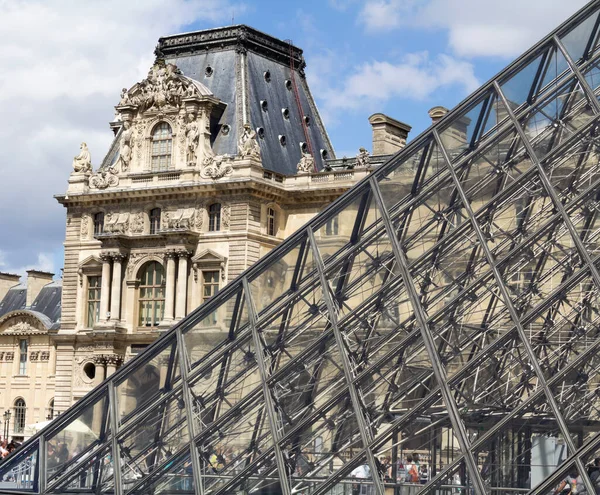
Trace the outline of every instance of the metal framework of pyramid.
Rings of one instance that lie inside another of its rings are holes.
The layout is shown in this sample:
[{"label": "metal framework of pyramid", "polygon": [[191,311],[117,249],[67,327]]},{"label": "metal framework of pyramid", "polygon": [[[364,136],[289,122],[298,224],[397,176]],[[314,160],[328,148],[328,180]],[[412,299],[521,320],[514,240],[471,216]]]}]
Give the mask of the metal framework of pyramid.
[{"label": "metal framework of pyramid", "polygon": [[[565,476],[578,474],[588,493],[596,493],[586,466],[600,453],[600,102],[599,2],[595,0],[528,52],[281,245],[47,427],[0,466],[0,493],[229,494],[476,493],[549,493]],[[407,483],[402,462],[415,451],[430,473],[420,485]]]}]

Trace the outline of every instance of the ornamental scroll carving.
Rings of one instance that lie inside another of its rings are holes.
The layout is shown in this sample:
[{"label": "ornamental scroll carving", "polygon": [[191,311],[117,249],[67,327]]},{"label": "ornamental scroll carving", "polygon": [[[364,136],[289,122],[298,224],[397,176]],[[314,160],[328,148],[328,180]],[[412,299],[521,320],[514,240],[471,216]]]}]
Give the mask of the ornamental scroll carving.
[{"label": "ornamental scroll carving", "polygon": [[90,234],[90,228],[91,218],[89,215],[85,214],[81,216],[81,224],[80,231],[81,239],[88,239]]},{"label": "ornamental scroll carving", "polygon": [[102,169],[97,173],[91,176],[89,183],[91,188],[101,189],[105,189],[109,187],[116,187],[119,183],[119,179],[117,175],[117,170],[113,167],[108,167],[103,169]]},{"label": "ornamental scroll carving", "polygon": [[217,180],[223,177],[231,175],[233,172],[233,168],[231,164],[226,162],[231,161],[231,157],[221,155],[216,156],[209,156],[204,161],[201,172],[201,177]]},{"label": "ornamental scroll carving", "polygon": [[221,224],[223,229],[229,229],[230,225],[231,209],[230,205],[226,204],[222,206],[221,215]]}]

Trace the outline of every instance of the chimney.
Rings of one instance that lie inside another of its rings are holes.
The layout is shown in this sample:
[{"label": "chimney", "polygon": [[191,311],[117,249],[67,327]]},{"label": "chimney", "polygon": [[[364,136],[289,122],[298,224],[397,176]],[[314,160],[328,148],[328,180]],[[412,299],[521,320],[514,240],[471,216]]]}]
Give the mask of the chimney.
[{"label": "chimney", "polygon": [[435,124],[445,116],[449,111],[448,109],[442,106],[435,106],[428,111],[428,113],[432,121],[432,124]]},{"label": "chimney", "polygon": [[393,154],[405,147],[408,134],[412,127],[394,119],[381,113],[377,113],[369,116],[369,122],[371,123],[373,132],[372,155],[384,155]]},{"label": "chimney", "polygon": [[27,288],[26,307],[30,307],[33,303],[43,287],[48,284],[52,282],[54,275],[53,273],[40,271],[36,270],[28,270],[27,273],[28,277],[27,282]]},{"label": "chimney", "polygon": [[0,272],[0,300],[1,302],[9,290],[9,289],[19,284],[20,276],[15,274],[5,273]]}]

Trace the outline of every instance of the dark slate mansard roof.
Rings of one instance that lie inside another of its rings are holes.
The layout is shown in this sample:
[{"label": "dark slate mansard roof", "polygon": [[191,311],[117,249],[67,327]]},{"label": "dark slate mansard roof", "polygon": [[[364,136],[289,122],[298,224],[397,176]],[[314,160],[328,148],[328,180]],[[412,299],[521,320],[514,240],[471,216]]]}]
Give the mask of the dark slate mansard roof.
[{"label": "dark slate mansard roof", "polygon": [[0,319],[9,313],[15,311],[24,311],[31,314],[40,320],[45,325],[47,329],[56,329],[60,326],[62,281],[58,280],[50,283],[44,286],[30,307],[26,307],[27,288],[25,284],[19,284],[11,288],[0,302]]},{"label": "dark slate mansard roof", "polygon": [[[200,82],[213,92],[214,96],[227,105],[221,117],[211,122],[211,143],[215,154],[236,155],[239,135],[244,123],[248,122],[254,130],[264,128],[264,137],[259,139],[264,169],[286,175],[297,174],[297,165],[302,155],[301,144],[307,142],[302,123],[302,116],[308,117],[307,129],[317,168],[321,170],[326,166],[322,155],[329,159],[335,159],[334,151],[307,84],[304,72],[305,64],[301,49],[245,25],[238,25],[164,37],[159,40],[157,54],[165,58],[166,62],[175,64],[185,75]],[[119,136],[117,135],[103,162],[103,168],[117,161]],[[291,76],[292,64],[302,112],[299,111]],[[285,146],[280,143],[280,136],[285,136]],[[267,105],[266,111],[262,105],[263,100]],[[223,132],[224,126],[228,126],[228,132]],[[284,116],[284,109],[290,112]]]}]

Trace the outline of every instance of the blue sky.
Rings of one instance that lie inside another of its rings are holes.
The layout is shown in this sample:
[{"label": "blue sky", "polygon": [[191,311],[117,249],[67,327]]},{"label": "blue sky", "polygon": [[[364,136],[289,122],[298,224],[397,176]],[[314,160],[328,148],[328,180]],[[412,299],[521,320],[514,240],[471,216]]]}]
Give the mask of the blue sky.
[{"label": "blue sky", "polygon": [[381,111],[414,127],[409,137],[414,138],[429,125],[428,109],[439,104],[451,108],[584,4],[585,0],[325,0],[317,1],[147,0],[143,2],[46,0],[0,0],[0,32],[3,42],[3,56],[0,60],[0,101],[4,116],[0,130],[0,270],[21,273],[32,267],[60,273],[66,212],[52,197],[65,191],[72,161],[81,141],[89,143],[94,167],[99,164],[113,136],[108,128],[121,87],[128,87],[145,76],[152,61],[155,42],[162,35],[231,24],[244,23],[282,39],[290,39],[305,51],[308,80],[338,156],[353,156],[361,145],[370,148],[371,132],[367,116]]}]

